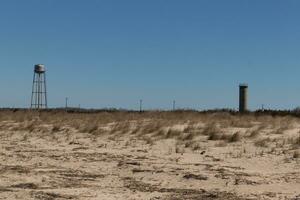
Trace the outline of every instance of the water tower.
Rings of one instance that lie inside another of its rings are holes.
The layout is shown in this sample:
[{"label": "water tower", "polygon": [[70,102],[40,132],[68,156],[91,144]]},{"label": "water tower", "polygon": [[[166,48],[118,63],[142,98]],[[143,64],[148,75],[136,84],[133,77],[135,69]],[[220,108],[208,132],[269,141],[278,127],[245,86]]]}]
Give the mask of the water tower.
[{"label": "water tower", "polygon": [[246,84],[240,84],[239,87],[239,112],[246,112],[248,109],[248,85]]},{"label": "water tower", "polygon": [[32,88],[31,107],[33,109],[42,109],[47,108],[47,98],[46,79],[46,73],[45,66],[42,64],[36,64],[34,67],[33,84]]}]

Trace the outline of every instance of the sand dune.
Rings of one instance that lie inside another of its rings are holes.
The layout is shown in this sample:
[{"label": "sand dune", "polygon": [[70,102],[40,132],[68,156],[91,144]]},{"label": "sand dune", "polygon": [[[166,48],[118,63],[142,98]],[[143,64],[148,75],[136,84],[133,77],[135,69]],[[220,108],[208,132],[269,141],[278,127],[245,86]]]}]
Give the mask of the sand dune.
[{"label": "sand dune", "polygon": [[299,156],[300,138],[300,120],[290,117],[277,117],[231,116],[227,114],[208,115],[174,114],[154,114],[142,116],[138,114],[102,114],[98,115],[64,114],[45,114],[41,115],[31,114],[10,113],[2,115],[0,125],[0,199],[105,199],[109,200],[120,199],[176,200],[183,199],[191,200],[204,199],[236,200],[241,199],[300,199],[300,160]]}]

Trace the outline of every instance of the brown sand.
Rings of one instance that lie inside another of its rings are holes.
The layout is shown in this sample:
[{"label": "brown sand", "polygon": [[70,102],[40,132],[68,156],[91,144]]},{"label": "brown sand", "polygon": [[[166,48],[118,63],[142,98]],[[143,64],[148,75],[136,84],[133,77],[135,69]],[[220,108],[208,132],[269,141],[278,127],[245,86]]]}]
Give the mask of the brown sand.
[{"label": "brown sand", "polygon": [[[225,137],[208,140],[212,133],[204,133],[207,122],[193,121],[193,128],[187,128],[189,122],[179,120],[175,124],[156,127],[151,131],[143,129],[144,125],[139,122],[132,121],[129,129],[125,131],[121,129],[112,131],[113,123],[102,124],[90,133],[85,133],[67,125],[58,127],[55,131],[53,125],[38,121],[32,129],[18,127],[25,127],[29,122],[2,121],[0,135],[0,199],[97,199],[106,200],[122,199],[163,200],[189,199],[194,200],[218,199],[222,200],[253,199],[300,199],[300,160],[296,155],[299,148],[296,140],[299,135],[300,123],[292,121],[293,126],[285,129],[279,133],[274,126],[267,126],[258,130],[258,135],[253,134],[260,122],[252,122],[250,127],[236,127],[232,126],[222,127],[217,130],[225,134],[240,133],[235,139]],[[167,135],[167,131],[170,126],[175,130]],[[154,123],[155,119],[149,119],[146,124]],[[186,134],[193,133],[191,137],[181,138]],[[138,130],[132,131],[137,124],[141,126]]]}]

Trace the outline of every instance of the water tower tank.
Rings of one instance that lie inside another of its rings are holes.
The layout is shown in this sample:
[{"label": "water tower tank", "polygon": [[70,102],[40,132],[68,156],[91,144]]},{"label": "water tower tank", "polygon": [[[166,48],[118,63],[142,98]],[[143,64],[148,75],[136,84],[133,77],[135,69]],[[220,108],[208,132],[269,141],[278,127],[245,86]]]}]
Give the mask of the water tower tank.
[{"label": "water tower tank", "polygon": [[46,80],[46,73],[45,66],[42,64],[35,64],[34,67],[33,84],[32,89],[31,104],[31,108],[34,109],[40,109],[47,108],[47,99]]},{"label": "water tower tank", "polygon": [[239,94],[240,98],[239,99],[239,111],[242,112],[246,112],[248,109],[248,85],[246,84],[240,84],[239,89]]},{"label": "water tower tank", "polygon": [[36,73],[40,74],[45,73],[45,66],[42,64],[36,64],[34,69],[35,73]]}]

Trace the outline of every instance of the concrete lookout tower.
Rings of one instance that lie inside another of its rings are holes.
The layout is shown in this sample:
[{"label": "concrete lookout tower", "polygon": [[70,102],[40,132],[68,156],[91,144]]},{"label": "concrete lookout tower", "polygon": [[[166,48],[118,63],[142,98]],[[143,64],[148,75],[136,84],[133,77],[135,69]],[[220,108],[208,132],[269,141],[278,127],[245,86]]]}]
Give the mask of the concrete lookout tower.
[{"label": "concrete lookout tower", "polygon": [[47,98],[46,79],[46,70],[44,65],[40,64],[36,64],[34,67],[33,84],[32,88],[31,107],[33,109],[42,109],[47,108]]},{"label": "concrete lookout tower", "polygon": [[239,112],[244,112],[248,111],[248,85],[246,84],[240,84],[239,87]]}]

